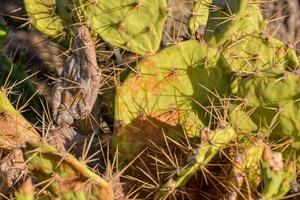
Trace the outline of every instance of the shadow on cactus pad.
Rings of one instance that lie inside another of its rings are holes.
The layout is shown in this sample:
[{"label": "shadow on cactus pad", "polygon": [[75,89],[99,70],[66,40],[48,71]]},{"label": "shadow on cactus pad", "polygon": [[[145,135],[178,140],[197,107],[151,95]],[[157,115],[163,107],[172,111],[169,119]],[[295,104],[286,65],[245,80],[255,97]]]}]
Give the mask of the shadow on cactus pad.
[{"label": "shadow on cactus pad", "polygon": [[[132,146],[131,139],[136,137],[141,139],[134,141],[141,144],[145,143],[148,138],[154,138],[159,137],[161,130],[161,124],[168,130],[170,126],[182,135],[184,130],[189,137],[198,136],[200,129],[207,125],[206,111],[205,106],[210,105],[215,97],[214,92],[221,95],[226,95],[230,89],[230,77],[231,71],[226,61],[223,57],[217,50],[208,48],[195,40],[191,40],[168,47],[155,55],[146,58],[139,63],[135,71],[131,72],[123,84],[117,89],[115,99],[115,118],[117,125],[117,134],[122,138],[122,144],[127,142]],[[148,130],[150,127],[145,127],[145,123],[156,128]],[[122,149],[122,145],[118,146]]]}]

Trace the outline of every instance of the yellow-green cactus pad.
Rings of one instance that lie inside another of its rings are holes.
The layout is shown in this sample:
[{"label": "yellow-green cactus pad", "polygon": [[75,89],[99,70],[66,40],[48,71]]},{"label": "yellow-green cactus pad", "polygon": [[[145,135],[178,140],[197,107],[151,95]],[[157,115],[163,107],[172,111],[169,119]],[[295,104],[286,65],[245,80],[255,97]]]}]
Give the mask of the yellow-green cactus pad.
[{"label": "yellow-green cactus pad", "polygon": [[68,26],[71,21],[72,15],[71,9],[72,11],[71,5],[68,0],[24,0],[25,7],[30,19],[31,24],[38,30],[42,32],[47,35],[54,37],[60,35]]},{"label": "yellow-green cactus pad", "polygon": [[206,26],[207,21],[209,13],[209,6],[211,5],[212,1],[213,0],[196,0],[194,3],[193,7],[192,14],[189,20],[189,31],[192,36],[197,30],[200,26]]},{"label": "yellow-green cactus pad", "polygon": [[135,72],[130,73],[124,83],[117,89],[115,99],[115,120],[119,123],[118,130],[119,137],[118,141],[124,143],[129,143],[132,148],[133,145],[140,146],[149,138],[155,141],[159,141],[159,134],[156,132],[160,132],[162,127],[169,130],[171,129],[181,133],[183,128],[190,137],[198,135],[199,131],[203,126],[203,120],[205,113],[204,106],[210,105],[210,100],[216,98],[212,93],[225,94],[230,90],[230,80],[231,72],[229,67],[221,54],[214,49],[210,49],[195,40],[191,40],[166,48],[154,56],[148,57],[141,61],[137,67]]},{"label": "yellow-green cactus pad", "polygon": [[239,88],[237,94],[242,100],[242,105],[249,113],[250,118],[257,126],[259,131],[266,132],[271,131],[270,139],[282,138],[284,136],[288,136],[297,141],[300,139],[300,126],[299,122],[300,110],[300,77],[296,73],[280,70],[270,69],[268,70],[260,71],[243,78],[239,81]]},{"label": "yellow-green cactus pad", "polygon": [[264,69],[272,67],[284,69],[284,68],[293,69],[300,65],[295,51],[285,46],[281,41],[258,34],[251,34],[246,36],[245,36],[234,42],[226,48],[224,50],[224,54],[233,71],[238,72],[252,72],[257,70]]},{"label": "yellow-green cactus pad", "polygon": [[57,197],[60,199],[87,199],[94,200],[98,199],[105,200],[114,200],[113,195],[112,186],[104,179],[90,170],[85,164],[80,162],[73,156],[65,152],[59,152],[58,150],[46,143],[27,143],[26,147],[22,149],[29,169],[40,182],[44,182],[48,187],[46,189],[52,193],[52,198]]},{"label": "yellow-green cactus pad", "polygon": [[111,1],[105,0],[96,0],[94,4],[89,4],[86,10],[87,19],[92,30],[97,33],[107,42],[135,53],[140,54],[155,53],[159,48],[162,35],[163,27],[167,18],[167,5],[166,0],[115,0]]},{"label": "yellow-green cactus pad", "polygon": [[258,5],[253,3],[248,0],[238,0],[240,1],[232,0],[214,0],[210,8],[207,24],[206,31],[204,36],[206,41],[209,45],[221,45],[225,42],[230,39],[234,39],[234,37],[242,35],[249,34],[253,32],[260,32],[265,30],[266,26],[259,8]]}]

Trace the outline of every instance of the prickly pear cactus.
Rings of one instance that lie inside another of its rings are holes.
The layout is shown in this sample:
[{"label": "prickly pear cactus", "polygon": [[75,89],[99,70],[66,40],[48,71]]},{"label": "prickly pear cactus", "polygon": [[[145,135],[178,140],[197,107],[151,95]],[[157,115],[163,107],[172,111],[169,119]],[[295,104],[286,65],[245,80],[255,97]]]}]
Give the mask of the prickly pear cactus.
[{"label": "prickly pear cactus", "polygon": [[163,27],[165,23],[168,13],[166,0],[155,0],[151,1],[139,0],[116,0],[112,1],[102,0],[98,0],[87,6],[86,16],[92,30],[101,36],[106,41],[114,45],[139,54],[153,53],[158,50],[162,36]]},{"label": "prickly pear cactus", "polygon": [[[299,123],[300,109],[300,91],[299,60],[292,44],[286,45],[270,36],[261,12],[258,0],[193,0],[193,10],[188,23],[183,17],[181,21],[170,12],[174,7],[166,0],[90,0],[23,0],[33,26],[46,35],[64,40],[66,36],[70,39],[68,58],[63,67],[63,71],[53,84],[52,117],[42,111],[38,115],[48,118],[40,129],[27,122],[20,111],[11,105],[4,90],[0,92],[0,173],[2,177],[10,177],[0,182],[0,190],[10,188],[16,180],[20,180],[22,170],[33,176],[37,198],[42,199],[40,193],[48,199],[99,199],[103,200],[126,199],[127,194],[135,199],[220,199],[266,199],[281,198],[291,191],[299,170],[300,127]],[[74,157],[80,155],[79,146],[94,151],[96,135],[101,128],[98,119],[94,119],[92,110],[102,111],[95,102],[102,104],[102,95],[98,96],[100,87],[120,78],[107,75],[123,69],[124,65],[131,70],[115,89],[114,113],[114,124],[110,123],[113,134],[107,135],[101,134],[99,151],[87,158],[88,151],[82,155],[86,163]],[[18,68],[10,68],[11,62],[0,55],[1,76],[12,76],[0,82],[7,87],[9,82],[22,81],[25,86],[24,92],[35,92],[32,82],[25,82],[27,75]],[[27,184],[29,191],[21,187],[15,194],[17,199],[34,199],[33,185]],[[163,29],[174,43],[159,51]],[[108,52],[112,58],[104,61],[98,58],[98,50]],[[96,163],[95,169],[106,171],[103,176],[87,167]],[[114,65],[116,56],[118,68],[103,66],[112,61]],[[174,34],[168,33],[170,20],[174,23]],[[190,29],[188,34],[176,29],[177,24],[184,30]],[[118,56],[118,47],[134,53],[123,52]],[[98,162],[99,153],[106,158]],[[86,141],[92,131],[91,142]],[[191,39],[184,42],[189,36],[198,40]],[[90,120],[90,126],[83,124]],[[17,174],[11,171],[17,168]]]},{"label": "prickly pear cactus", "polygon": [[259,166],[266,144],[260,141],[250,145],[240,153],[238,153],[233,162],[228,185],[231,191],[227,194],[227,198],[232,199],[239,199],[241,194],[247,193],[243,191],[246,183],[251,190],[255,189],[261,181],[260,176],[259,170]]},{"label": "prickly pear cactus", "polygon": [[27,12],[30,18],[29,19],[33,26],[38,30],[42,32],[47,35],[54,37],[61,36],[64,32],[71,24],[72,14],[71,9],[72,11],[72,5],[70,0],[58,0],[60,1],[52,0],[24,0],[24,4]]},{"label": "prickly pear cactus", "polygon": [[186,166],[181,169],[180,168],[174,177],[170,177],[167,181],[162,187],[158,193],[156,199],[163,199],[167,198],[170,194],[178,188],[184,187],[191,177],[196,175],[195,174],[206,166],[217,154],[219,150],[227,146],[230,142],[234,140],[236,136],[236,132],[232,127],[228,126],[228,127],[217,129],[209,133],[205,139],[199,147],[195,148],[193,152],[187,160]]},{"label": "prickly pear cactus", "polygon": [[263,159],[260,166],[263,179],[264,187],[262,194],[263,199],[269,200],[267,199],[281,198],[285,196],[289,191],[291,187],[292,181],[294,181],[296,177],[296,171],[295,166],[293,162],[291,162],[286,165],[285,164],[281,153],[277,152],[273,152],[269,149],[271,148],[266,148],[264,152]]},{"label": "prickly pear cactus", "polygon": [[300,92],[299,77],[297,73],[273,69],[258,71],[253,74],[249,74],[240,79],[238,84],[239,89],[236,95],[241,98],[241,106],[236,108],[237,109],[243,108],[247,112],[251,110],[251,114],[249,114],[250,119],[256,124],[258,129],[252,131],[271,132],[269,137],[273,139],[277,139],[287,135],[295,140],[294,146],[298,148],[299,144],[300,134],[299,136],[300,128],[297,122],[300,113],[299,106],[299,100],[298,102]]},{"label": "prickly pear cactus", "polygon": [[259,8],[257,4],[251,1],[247,0],[242,0],[238,1],[232,0],[214,0],[210,7],[209,14],[204,37],[206,42],[210,45],[214,46],[224,44],[227,40],[231,40],[239,36],[249,34],[255,32],[261,32],[265,30],[266,26]]},{"label": "prickly pear cactus", "polygon": [[241,37],[225,48],[223,53],[225,57],[230,65],[233,71],[238,73],[251,72],[272,67],[276,68],[287,69],[293,69],[297,67],[299,63],[297,56],[294,50],[285,46],[283,43],[273,38],[259,34],[254,33],[246,36]]},{"label": "prickly pear cactus", "polygon": [[0,187],[1,191],[5,192],[8,188],[12,186],[20,177],[18,176],[26,171],[26,165],[24,165],[24,161],[20,147],[29,141],[35,142],[39,141],[40,137],[36,130],[34,130],[32,126],[22,115],[20,111],[15,109],[12,105],[7,97],[8,92],[1,89],[0,92],[0,150],[1,154],[0,171],[1,176]]},{"label": "prickly pear cactus", "polygon": [[45,143],[27,143],[26,147],[23,150],[24,156],[28,163],[29,170],[36,176],[39,181],[44,182],[48,184],[47,189],[52,193],[53,197],[58,197],[61,199],[90,199],[113,200],[113,195],[112,186],[105,180],[90,170],[88,168],[85,164],[81,163],[68,153],[61,153],[53,147]]},{"label": "prickly pear cactus", "polygon": [[[121,137],[118,141],[124,144],[129,143],[141,146],[141,141],[134,138],[138,135],[147,135],[152,138],[158,137],[153,130],[157,130],[155,123],[159,123],[161,127],[169,128],[181,132],[182,127],[190,137],[196,136],[204,125],[204,120],[205,111],[202,106],[209,104],[209,98],[215,98],[210,92],[215,92],[224,94],[230,90],[230,78],[231,72],[229,67],[222,56],[218,51],[206,47],[195,40],[191,40],[168,47],[154,56],[148,57],[140,62],[135,71],[129,74],[124,83],[117,89],[115,99],[115,118],[119,127],[117,131]],[[148,129],[145,127],[153,127]]]},{"label": "prickly pear cactus", "polygon": [[[28,76],[24,69],[21,67],[22,62],[20,62],[21,64],[17,64],[13,63],[11,59],[5,54],[4,53],[0,53],[0,85],[1,87],[5,87],[14,86],[14,89],[18,91],[22,98],[18,99],[16,99],[20,97],[16,95],[14,97],[12,94],[12,101],[18,101],[20,106],[21,105],[30,104],[36,111],[41,112],[42,112],[42,107],[41,103],[42,99],[40,95],[37,94],[37,89],[33,82],[34,78],[35,77],[28,77]],[[25,113],[24,112],[24,116],[28,118],[32,117],[35,114],[34,111],[29,111]],[[30,122],[36,122],[34,120]]]},{"label": "prickly pear cactus", "polygon": [[0,135],[3,139],[2,142],[0,138],[0,148],[9,149],[11,148],[20,146],[22,144],[27,141],[38,141],[40,137],[38,133],[33,129],[31,124],[24,119],[24,118],[19,111],[15,110],[15,109],[11,104],[9,100],[5,91],[0,90]]},{"label": "prickly pear cactus", "polygon": [[162,36],[163,28],[168,15],[167,4],[166,0],[145,1],[143,0],[128,0],[124,1],[119,0],[113,1],[100,0],[88,2],[80,0],[76,1],[66,0],[60,1],[50,0],[52,1],[36,0],[24,0],[25,7],[30,17],[30,21],[35,28],[49,36],[56,37],[62,36],[67,32],[73,33],[73,30],[76,25],[84,23],[84,18],[91,28],[94,33],[100,35],[101,38],[107,42],[124,49],[141,55],[150,53],[154,53],[158,50]]},{"label": "prickly pear cactus", "polygon": [[194,35],[199,27],[202,26],[206,26],[207,20],[208,20],[209,10],[210,5],[211,7],[212,0],[196,0],[194,3],[191,16],[189,20],[189,33],[192,35]]}]

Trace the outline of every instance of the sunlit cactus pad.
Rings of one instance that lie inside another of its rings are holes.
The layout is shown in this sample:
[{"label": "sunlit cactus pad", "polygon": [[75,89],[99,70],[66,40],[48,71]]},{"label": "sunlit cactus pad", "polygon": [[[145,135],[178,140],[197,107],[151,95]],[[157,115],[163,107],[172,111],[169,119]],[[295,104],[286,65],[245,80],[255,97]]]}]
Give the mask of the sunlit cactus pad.
[{"label": "sunlit cactus pad", "polygon": [[97,33],[106,41],[112,44],[130,51],[140,54],[153,53],[157,51],[160,45],[160,42],[162,37],[163,27],[167,18],[168,13],[166,0],[116,0],[112,1],[102,0],[96,0],[95,3],[91,3],[88,7],[86,12],[88,21],[93,31]]},{"label": "sunlit cactus pad", "polygon": [[238,36],[248,34],[255,32],[261,32],[265,30],[266,26],[259,8],[257,3],[246,0],[242,0],[238,1],[234,0],[214,0],[209,8],[210,8],[205,35],[204,34],[205,39],[209,45],[219,45],[223,44],[230,39],[234,39],[234,36]]},{"label": "sunlit cactus pad", "polygon": [[293,69],[297,67],[299,63],[295,50],[288,47],[280,41],[276,39],[266,36],[262,34],[253,33],[245,36],[240,37],[235,41],[230,44],[225,48],[223,53],[231,67],[233,71],[238,72],[252,72],[258,70],[270,68]]},{"label": "sunlit cactus pad", "polygon": [[166,48],[154,56],[147,57],[139,63],[135,71],[131,72],[123,84],[116,90],[115,105],[115,116],[116,120],[120,125],[119,133],[123,132],[124,126],[127,127],[125,133],[130,135],[140,133],[145,136],[148,131],[151,137],[157,137],[146,128],[152,125],[154,130],[157,123],[179,130],[183,127],[189,136],[195,136],[204,125],[205,111],[202,106],[209,105],[211,100],[213,101],[214,97],[213,93],[226,94],[230,89],[230,78],[231,72],[229,67],[222,56],[218,51],[206,47],[195,40],[191,40]]},{"label": "sunlit cactus pad", "polygon": [[[252,130],[255,131],[261,131],[265,133],[270,132],[270,138],[279,138],[285,136],[289,136],[297,141],[299,141],[300,135],[300,127],[298,122],[300,114],[300,78],[298,74],[286,71],[273,69],[267,69],[269,70],[259,71],[255,74],[250,74],[239,80],[239,89],[237,94],[241,99],[242,103],[242,107],[251,113],[249,115],[252,120],[257,126],[258,130]],[[299,142],[295,142],[298,148]]]},{"label": "sunlit cactus pad", "polygon": [[61,35],[68,26],[71,21],[72,15],[71,11],[72,9],[72,5],[69,0],[62,0],[58,1],[54,0],[24,0],[25,7],[27,12],[29,16],[30,21],[35,28],[40,31],[47,35],[52,36],[56,36]]},{"label": "sunlit cactus pad", "polygon": [[207,20],[208,20],[209,10],[210,5],[211,7],[212,0],[196,0],[194,3],[192,12],[191,17],[190,17],[188,26],[189,28],[189,33],[191,34],[195,34],[197,30],[200,26],[206,26]]}]

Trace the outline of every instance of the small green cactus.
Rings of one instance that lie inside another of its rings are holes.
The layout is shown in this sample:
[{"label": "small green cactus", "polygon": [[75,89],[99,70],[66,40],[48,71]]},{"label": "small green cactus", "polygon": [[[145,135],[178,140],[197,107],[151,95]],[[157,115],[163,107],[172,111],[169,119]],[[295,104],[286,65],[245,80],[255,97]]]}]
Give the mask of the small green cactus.
[{"label": "small green cactus", "polygon": [[[255,131],[268,132],[271,128],[270,139],[277,139],[285,136],[289,136],[295,140],[295,146],[297,146],[300,136],[299,134],[300,128],[297,122],[298,116],[300,115],[299,104],[299,92],[300,94],[299,76],[293,72],[284,71],[279,69],[277,71],[275,68],[259,71],[253,74],[249,74],[240,79],[238,85],[239,89],[236,95],[242,99],[241,106],[236,107],[237,110],[243,108],[246,112],[250,111],[249,117],[252,122],[256,124],[258,129],[252,131],[257,132]],[[241,126],[244,126],[249,132],[249,126],[245,124],[240,124],[240,130],[243,131]],[[244,123],[250,124],[248,121],[244,121]]]},{"label": "small green cactus", "polygon": [[244,193],[246,191],[244,191],[246,187],[244,186],[246,185],[252,190],[257,187],[261,180],[260,181],[259,165],[262,158],[263,152],[266,145],[262,142],[257,142],[255,143],[250,145],[245,149],[243,149],[243,152],[238,154],[232,164],[232,168],[230,176],[228,186],[233,190],[228,193],[228,197],[236,199],[238,199],[240,193]]},{"label": "small green cactus", "polygon": [[92,2],[63,0],[58,1],[54,0],[49,1],[39,0],[25,0],[25,6],[30,18],[31,23],[40,31],[52,37],[60,36],[65,32],[75,32],[76,23],[81,25],[86,18],[86,22],[91,28],[94,34],[98,34],[105,41],[129,51],[143,55],[143,54],[154,53],[158,50],[162,36],[163,28],[167,18],[168,13],[166,0],[157,0],[153,1],[135,0],[117,0],[113,1],[99,0]]},{"label": "small green cactus", "polygon": [[230,65],[233,71],[239,73],[243,74],[245,72],[254,72],[258,70],[265,69],[273,67],[275,68],[288,69],[293,69],[297,67],[299,63],[297,56],[294,50],[286,47],[283,43],[273,38],[270,38],[261,34],[252,33],[246,36],[241,37],[224,48],[224,56]]}]

